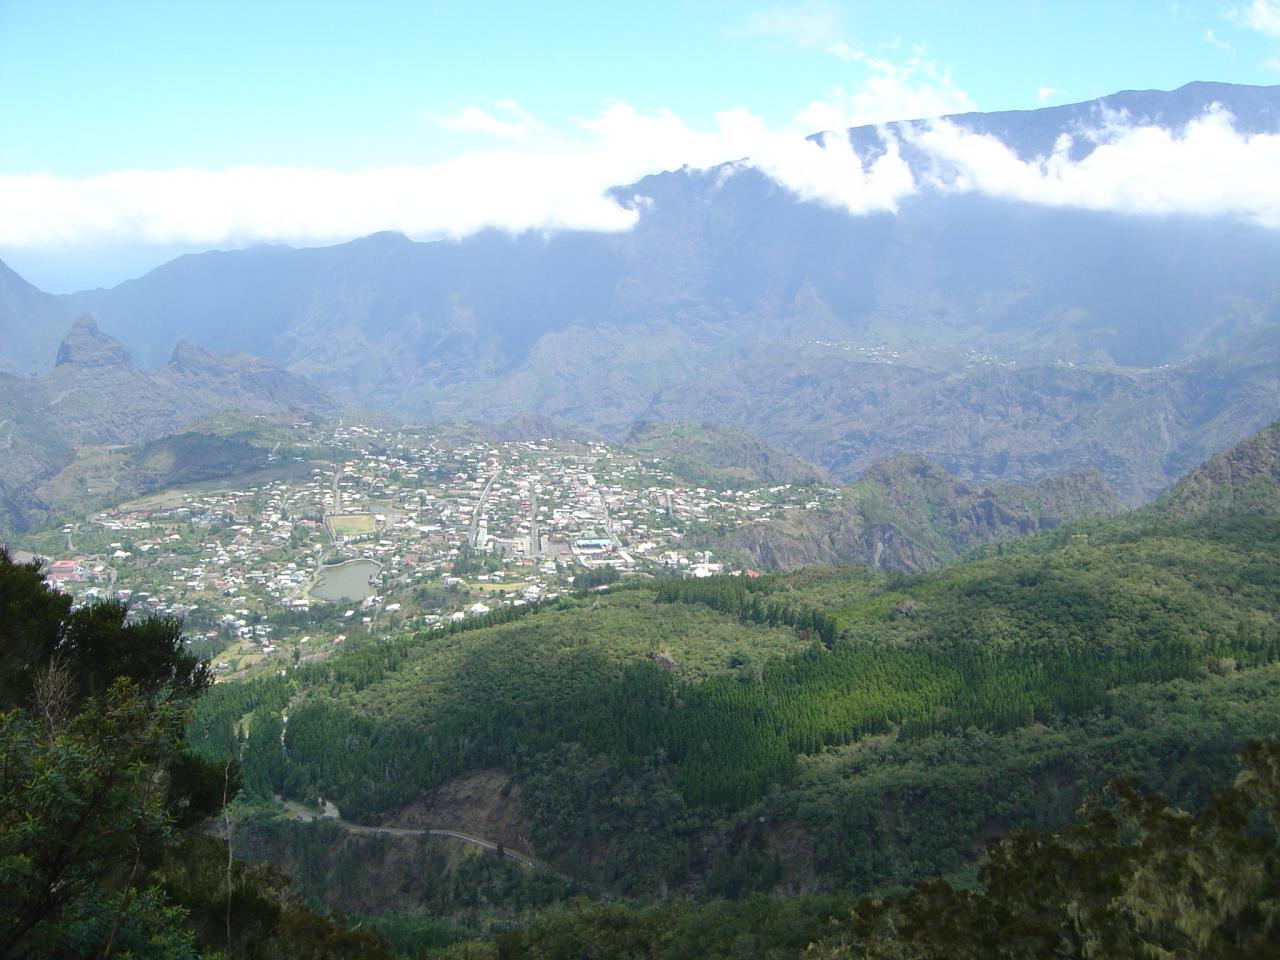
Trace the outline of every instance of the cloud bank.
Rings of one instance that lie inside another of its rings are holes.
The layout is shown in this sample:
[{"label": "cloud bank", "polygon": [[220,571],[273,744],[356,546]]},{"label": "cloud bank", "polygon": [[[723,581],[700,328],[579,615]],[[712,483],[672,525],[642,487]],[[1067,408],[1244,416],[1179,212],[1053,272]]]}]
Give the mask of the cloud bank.
[{"label": "cloud bank", "polygon": [[[913,136],[912,141],[930,161],[930,169],[919,179],[922,187],[951,192],[972,192],[1036,204],[1145,215],[1177,214],[1236,217],[1270,227],[1280,227],[1280,134],[1238,134],[1231,115],[1217,105],[1180,130],[1128,125],[1126,117],[1105,117],[1098,127],[1059,138],[1051,155],[1024,161],[995,137],[971,133],[948,121],[934,122]],[[1093,142],[1093,151],[1075,163],[1070,158],[1074,140],[1079,137]]]},{"label": "cloud bank", "polygon": [[[841,92],[808,106],[789,125],[773,129],[743,108],[721,113],[712,129],[695,130],[668,110],[641,110],[617,101],[559,135],[511,101],[463,110],[440,123],[487,133],[508,146],[471,153],[429,166],[390,167],[347,172],[320,169],[241,167],[224,170],[121,171],[82,179],[46,175],[0,176],[0,247],[39,249],[131,243],[236,246],[262,242],[325,243],[392,229],[417,238],[464,236],[482,229],[623,231],[635,225],[645,204],[617,202],[609,189],[668,168],[709,168],[731,160],[730,171],[754,167],[803,199],[857,214],[895,211],[904,199],[924,191],[977,193],[1035,204],[1139,214],[1226,215],[1278,228],[1280,221],[1280,134],[1241,135],[1226,112],[1215,108],[1180,130],[1131,125],[1124,117],[1101,117],[1096,128],[1063,136],[1049,157],[1021,158],[1001,142],[947,121],[881,128],[887,148],[873,159],[858,156],[844,136],[805,139],[814,126],[841,131],[863,119],[863,96]],[[943,73],[919,64],[882,77],[944,91]],[[1093,151],[1082,160],[1071,160],[1072,138],[1089,140]]]},{"label": "cloud bank", "polygon": [[[669,110],[641,110],[622,102],[607,103],[596,116],[577,120],[571,132],[557,135],[511,100],[487,108],[469,107],[440,121],[446,129],[485,133],[513,145],[464,154],[433,165],[385,167],[349,172],[318,169],[243,166],[224,170],[123,171],[83,178],[37,175],[0,175],[0,247],[33,248],[130,242],[150,244],[245,245],[260,242],[317,243],[345,239],[383,230],[397,230],[416,238],[468,235],[482,229],[619,231],[632,227],[640,214],[633,204],[622,205],[610,196],[611,188],[633,182],[649,174],[685,166],[705,168],[744,157],[804,198],[835,204],[856,213],[893,208],[898,198],[913,191],[909,171],[896,154],[865,166],[847,145],[825,148],[805,138],[802,126],[774,130],[741,108],[721,113],[713,130],[694,130]],[[833,101],[824,115],[836,126],[848,126],[851,105]]]}]

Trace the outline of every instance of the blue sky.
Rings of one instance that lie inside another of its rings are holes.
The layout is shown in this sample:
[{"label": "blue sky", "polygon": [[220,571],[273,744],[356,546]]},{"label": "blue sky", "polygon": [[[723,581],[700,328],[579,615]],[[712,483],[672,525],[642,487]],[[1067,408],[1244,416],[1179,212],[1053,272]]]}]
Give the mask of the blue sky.
[{"label": "blue sky", "polygon": [[[176,251],[265,241],[318,242],[365,230],[374,220],[349,214],[353,206],[395,205],[389,197],[366,203],[367,176],[346,205],[316,224],[284,209],[268,224],[217,220],[216,211],[193,209],[171,217],[193,192],[271,190],[289,176],[94,182],[118,173],[283,168],[311,171],[317,197],[341,193],[352,181],[333,177],[387,168],[439,168],[456,194],[460,165],[523,178],[560,200],[527,208],[502,226],[626,228],[614,213],[541,178],[551,164],[599,173],[601,187],[663,166],[733,159],[716,151],[754,144],[763,133],[792,136],[837,124],[963,109],[1028,109],[1135,88],[1173,88],[1198,78],[1256,84],[1280,84],[1280,2],[940,2],[753,4],[715,2],[553,3],[99,2],[0,0],[0,180],[0,257],[44,287],[61,290],[117,280]],[[421,234],[461,235],[504,215],[470,211],[459,208],[423,224]],[[403,190],[413,193],[420,182],[404,175]]]}]

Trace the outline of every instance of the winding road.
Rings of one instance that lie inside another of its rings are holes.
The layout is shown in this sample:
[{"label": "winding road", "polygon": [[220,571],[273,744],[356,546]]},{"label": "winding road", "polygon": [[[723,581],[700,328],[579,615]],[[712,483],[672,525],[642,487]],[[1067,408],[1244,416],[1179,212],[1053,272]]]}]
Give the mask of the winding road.
[{"label": "winding road", "polygon": [[297,820],[308,822],[323,820],[333,823],[354,834],[377,834],[414,837],[426,835],[443,837],[463,841],[501,854],[528,867],[541,867],[566,880],[571,880],[530,856],[510,849],[502,845],[458,831],[447,829],[384,827],[356,824],[342,819],[331,804],[326,804],[325,812],[320,814],[298,803],[277,797],[283,808]]}]

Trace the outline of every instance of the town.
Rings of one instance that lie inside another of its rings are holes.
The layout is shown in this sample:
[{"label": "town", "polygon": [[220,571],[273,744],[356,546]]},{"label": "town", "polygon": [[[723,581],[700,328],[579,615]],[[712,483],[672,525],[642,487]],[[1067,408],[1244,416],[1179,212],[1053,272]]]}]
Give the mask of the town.
[{"label": "town", "polygon": [[840,495],[831,487],[783,484],[749,489],[713,489],[688,485],[657,461],[647,461],[603,443],[554,440],[491,443],[415,430],[348,424],[323,429],[299,422],[296,443],[242,485],[229,481],[160,492],[95,514],[61,529],[67,550],[46,565],[48,581],[81,601],[121,599],[136,613],[182,617],[191,647],[211,660],[220,679],[322,658],[351,638],[388,635],[401,630],[439,629],[504,608],[553,601],[585,582],[603,582],[622,574],[694,577],[755,572],[729,568],[704,542],[743,524],[771,522],[787,509],[824,509]]}]

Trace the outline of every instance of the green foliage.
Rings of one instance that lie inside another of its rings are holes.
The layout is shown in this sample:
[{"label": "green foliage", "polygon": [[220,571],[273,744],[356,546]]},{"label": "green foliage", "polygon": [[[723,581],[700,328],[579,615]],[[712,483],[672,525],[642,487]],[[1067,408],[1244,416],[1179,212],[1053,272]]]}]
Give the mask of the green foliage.
[{"label": "green foliage", "polygon": [[1113,692],[1104,711],[1055,726],[1038,725],[996,735],[973,729],[958,735],[937,734],[915,740],[877,738],[806,760],[793,789],[762,807],[769,816],[800,823],[813,840],[815,870],[829,882],[860,893],[898,888],[924,878],[963,871],[979,852],[982,839],[1020,826],[1049,830],[1067,822],[1086,794],[1100,791],[1111,777],[1127,777],[1144,790],[1157,791],[1189,809],[1203,809],[1213,789],[1233,774],[1233,756],[1246,738],[1280,735],[1280,667],[1273,667],[1158,685],[1141,685]]},{"label": "green foliage", "polygon": [[[1171,806],[1158,796],[1140,794],[1123,781],[1113,785],[1107,796],[1088,805],[1082,822],[1049,835],[1020,829],[992,843],[979,875],[980,889],[959,890],[942,880],[922,883],[899,901],[864,901],[856,912],[851,930],[814,947],[814,958],[866,957],[870,960],[925,960],[929,958],[1152,957],[1220,958],[1273,956],[1280,948],[1280,868],[1275,829],[1280,823],[1280,741],[1251,742],[1242,754],[1246,768],[1232,788],[1217,793],[1199,817]],[[1259,816],[1268,829],[1257,830]]]},{"label": "green foliage", "polygon": [[43,723],[27,711],[13,710],[0,715],[0,751],[5,759],[0,776],[0,900],[6,905],[0,919],[0,951],[9,956],[57,955],[65,938],[75,936],[76,918],[93,911],[107,880],[123,870],[130,881],[118,895],[118,909],[128,908],[134,877],[165,845],[171,832],[165,783],[155,775],[176,757],[187,714],[180,702],[153,703],[125,680],[117,681],[104,697],[60,723],[51,711]]},{"label": "green foliage", "polygon": [[[0,955],[17,958],[192,957],[211,947],[231,947],[211,916],[235,914],[237,928],[254,935],[237,947],[236,956],[261,958],[327,956],[385,958],[391,956],[379,935],[321,919],[283,893],[284,885],[228,863],[224,846],[190,832],[236,794],[239,773],[225,751],[218,762],[188,751],[185,742],[193,704],[210,683],[206,665],[183,651],[178,621],[152,618],[131,620],[122,604],[102,604],[71,611],[68,601],[46,590],[35,568],[16,566],[0,552],[0,606],[9,616],[0,623],[0,691],[0,888]],[[172,883],[180,871],[188,883]]]},{"label": "green foliage", "polygon": [[449,960],[476,957],[524,958],[535,960],[586,956],[596,960],[629,960],[640,956],[657,960],[778,960],[800,957],[808,945],[828,931],[833,916],[847,912],[848,901],[825,897],[800,897],[783,900],[754,897],[740,901],[698,904],[683,900],[643,907],[575,901],[562,910],[543,914],[523,929],[510,930],[495,937],[489,954],[483,944],[460,944],[441,954]]},{"label": "green foliage", "polygon": [[38,563],[14,564],[6,552],[0,551],[0,710],[31,702],[35,680],[41,668],[47,665],[57,648],[62,624],[70,612],[71,597],[44,588]]},{"label": "green foliage", "polygon": [[898,898],[852,902],[834,897],[749,898],[700,904],[679,900],[654,905],[573,903],[481,942],[457,944],[443,952],[443,957],[551,958],[555,957],[630,958],[766,957],[817,960],[1038,960],[1042,958],[1184,957],[1193,960],[1269,957],[1280,951],[1280,741],[1250,742],[1242,752],[1244,769],[1231,788],[1216,792],[1202,813],[1194,815],[1120,780],[1085,804],[1078,823],[1057,831],[1015,830],[991,843],[975,884],[958,887],[938,878],[921,882]]},{"label": "green foliage", "polygon": [[574,578],[574,585],[575,593],[581,596],[599,587],[616,583],[621,577],[615,567],[603,567],[601,568],[577,573]]},{"label": "green foliage", "polygon": [[566,871],[627,894],[642,895],[655,888],[686,882],[699,835],[708,825],[706,816],[690,808],[672,781],[669,769],[660,756],[649,757],[641,764],[628,768],[606,754],[593,754],[578,744],[561,744],[529,765],[525,779],[525,811],[533,823],[532,842],[541,855],[562,865]]},{"label": "green foliage", "polygon": [[453,562],[452,571],[454,575],[461,577],[494,572],[502,567],[502,562],[500,558],[487,554],[477,553],[467,544],[463,544]]},{"label": "green foliage", "polygon": [[298,958],[343,958],[347,960],[392,960],[390,948],[379,934],[337,914],[322,915],[311,908],[290,887],[289,878],[269,864],[249,865],[239,860],[229,863],[225,846],[209,836],[187,835],[156,874],[166,895],[187,913],[187,925],[196,932],[197,941],[207,950],[219,950],[227,956],[249,960],[294,960]]},{"label": "green foliage", "polygon": [[32,703],[36,677],[52,668],[70,685],[60,693],[67,711],[93,697],[102,697],[117,678],[128,678],[142,696],[166,695],[189,703],[207,687],[210,681],[207,665],[185,651],[178,639],[182,628],[178,621],[162,618],[130,619],[126,605],[116,602],[99,602],[72,611],[70,598],[45,588],[37,564],[13,564],[5,552],[0,554],[0,709]]},{"label": "green foliage", "polygon": [[243,860],[283,865],[294,879],[293,890],[316,909],[340,909],[349,914],[432,918],[434,922],[412,924],[447,944],[463,938],[462,931],[479,929],[496,920],[507,922],[571,897],[576,888],[544,869],[527,867],[512,859],[456,841],[429,836],[402,836],[353,833],[325,819],[305,823],[262,814],[242,819],[236,827],[236,852]]},{"label": "green foliage", "polygon": [[72,958],[100,957],[103,944],[110,941],[112,953],[130,960],[197,960],[201,955],[184,909],[169,902],[159,888],[140,889],[123,904],[115,897],[105,895],[101,890],[93,890],[70,907],[64,920],[65,934],[53,943],[36,945],[30,954]]}]

